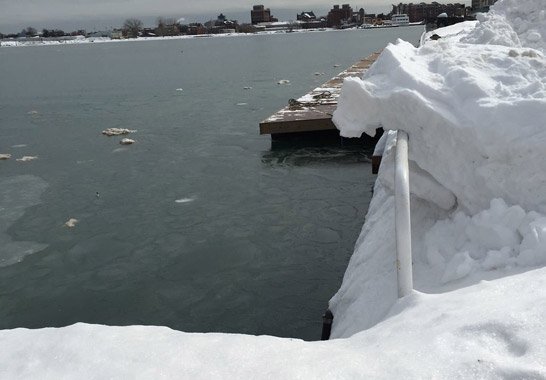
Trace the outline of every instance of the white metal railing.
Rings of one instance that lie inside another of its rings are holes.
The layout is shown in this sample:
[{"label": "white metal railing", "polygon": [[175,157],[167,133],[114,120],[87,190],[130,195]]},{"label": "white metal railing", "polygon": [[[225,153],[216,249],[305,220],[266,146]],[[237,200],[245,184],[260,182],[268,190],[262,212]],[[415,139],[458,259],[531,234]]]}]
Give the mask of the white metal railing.
[{"label": "white metal railing", "polygon": [[404,131],[398,130],[397,135],[395,155],[395,219],[396,241],[397,261],[398,297],[401,298],[411,293],[413,287],[412,264],[411,239],[410,191],[409,184],[408,142],[408,134]]}]

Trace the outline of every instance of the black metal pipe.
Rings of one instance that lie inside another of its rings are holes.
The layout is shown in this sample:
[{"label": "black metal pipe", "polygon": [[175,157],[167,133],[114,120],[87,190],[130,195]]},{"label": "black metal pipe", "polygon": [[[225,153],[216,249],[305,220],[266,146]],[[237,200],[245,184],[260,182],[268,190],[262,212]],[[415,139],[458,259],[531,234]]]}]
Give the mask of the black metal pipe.
[{"label": "black metal pipe", "polygon": [[332,312],[328,308],[323,315],[322,317],[323,321],[322,330],[321,340],[329,340],[331,332],[332,325],[334,317]]}]

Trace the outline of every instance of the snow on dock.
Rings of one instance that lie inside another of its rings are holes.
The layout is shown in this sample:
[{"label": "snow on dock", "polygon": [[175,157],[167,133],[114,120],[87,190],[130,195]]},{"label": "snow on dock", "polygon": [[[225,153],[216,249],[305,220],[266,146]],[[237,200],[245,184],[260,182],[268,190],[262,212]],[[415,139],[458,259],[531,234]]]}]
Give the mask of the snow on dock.
[{"label": "snow on dock", "polygon": [[297,99],[290,99],[288,106],[280,110],[260,123],[260,134],[279,134],[328,130],[337,130],[332,121],[332,115],[336,108],[342,85],[345,78],[350,77],[360,77],[376,60],[380,53],[376,52],[358,62],[325,83],[303,96]]}]

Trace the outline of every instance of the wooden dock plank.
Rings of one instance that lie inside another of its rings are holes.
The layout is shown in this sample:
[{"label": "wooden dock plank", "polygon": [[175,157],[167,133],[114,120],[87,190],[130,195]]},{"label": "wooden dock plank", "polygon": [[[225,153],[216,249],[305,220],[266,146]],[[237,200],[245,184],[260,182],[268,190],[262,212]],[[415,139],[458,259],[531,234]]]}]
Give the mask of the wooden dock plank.
[{"label": "wooden dock plank", "polygon": [[332,115],[336,108],[342,85],[345,78],[353,76],[361,76],[376,60],[381,52],[377,52],[361,60],[325,83],[303,96],[295,100],[291,99],[288,105],[260,123],[260,134],[278,134],[304,132],[327,130],[336,129],[332,121]]}]

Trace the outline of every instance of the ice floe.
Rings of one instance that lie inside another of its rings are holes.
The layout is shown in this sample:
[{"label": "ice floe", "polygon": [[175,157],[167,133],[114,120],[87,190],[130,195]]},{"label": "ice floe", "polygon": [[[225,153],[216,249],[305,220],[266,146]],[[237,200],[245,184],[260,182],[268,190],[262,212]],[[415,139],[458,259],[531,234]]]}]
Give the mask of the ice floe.
[{"label": "ice floe", "polygon": [[119,143],[122,145],[130,145],[135,143],[136,141],[132,139],[127,138],[123,138]]},{"label": "ice floe", "polygon": [[128,134],[136,132],[136,130],[133,130],[125,128],[108,128],[104,130],[103,129],[102,134],[110,137],[111,136],[125,135]]},{"label": "ice floe", "polygon": [[23,157],[16,159],[16,161],[23,162],[27,162],[32,161],[38,159],[38,156],[23,156]]},{"label": "ice floe", "polygon": [[74,218],[70,218],[64,225],[69,228],[74,228],[79,221],[79,220]]},{"label": "ice floe", "polygon": [[179,198],[181,199],[177,199],[176,198],[175,203],[179,203],[180,204],[193,202],[196,199],[194,198]]}]

